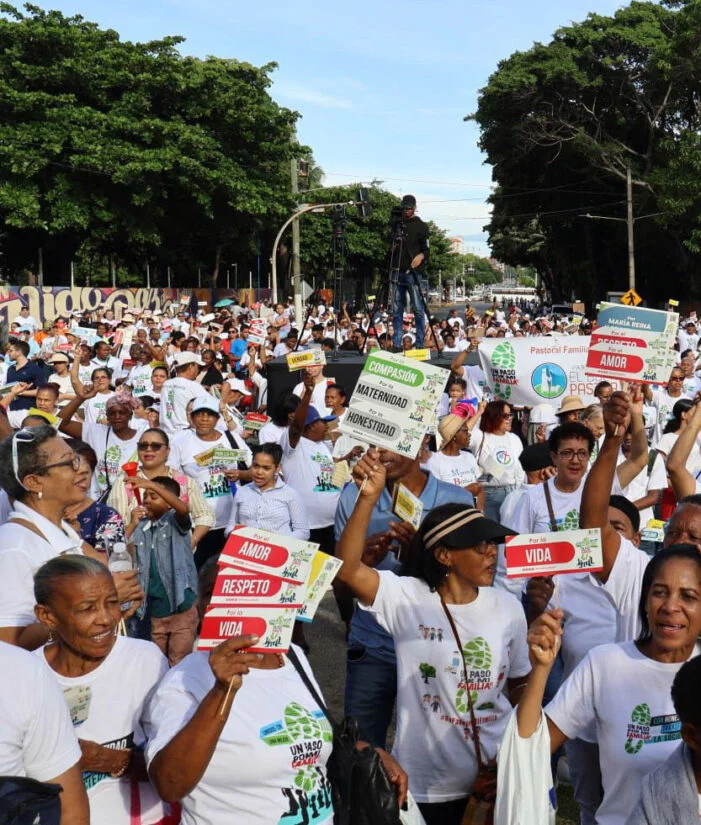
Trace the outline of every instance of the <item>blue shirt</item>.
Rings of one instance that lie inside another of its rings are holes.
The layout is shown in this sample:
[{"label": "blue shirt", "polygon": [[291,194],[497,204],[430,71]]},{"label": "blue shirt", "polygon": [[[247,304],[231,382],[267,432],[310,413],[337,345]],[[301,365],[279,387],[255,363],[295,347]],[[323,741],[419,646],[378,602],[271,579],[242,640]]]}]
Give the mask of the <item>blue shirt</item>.
[{"label": "blue shirt", "polygon": [[[37,385],[44,383],[46,380],[46,370],[36,362],[28,360],[26,364],[19,370],[15,363],[9,367],[7,375],[6,383],[17,382],[27,382],[33,385],[31,389],[36,389]],[[27,410],[35,405],[35,397],[28,397],[18,396],[10,403],[10,410]]]},{"label": "blue shirt", "polygon": [[247,349],[247,344],[246,340],[239,338],[232,341],[229,354],[235,361],[235,365],[237,369],[240,360],[242,356]]},{"label": "blue shirt", "polygon": [[[348,646],[362,647],[370,651],[376,657],[392,663],[396,662],[394,643],[391,635],[386,632],[368,611],[356,608],[352,620]],[[463,503],[467,506],[474,506],[474,499],[471,493],[461,487],[441,481],[431,474],[427,472],[427,481],[419,497],[424,506],[423,513],[424,518],[432,509],[447,503]],[[373,510],[368,529],[368,535],[387,532],[390,521],[399,521],[398,517],[392,512],[392,497],[385,487]],[[337,542],[354,507],[358,492],[356,484],[348,484],[341,494],[337,508],[334,529]],[[398,572],[401,567],[392,554],[388,553],[384,560],[378,565],[378,569],[389,569]]]}]

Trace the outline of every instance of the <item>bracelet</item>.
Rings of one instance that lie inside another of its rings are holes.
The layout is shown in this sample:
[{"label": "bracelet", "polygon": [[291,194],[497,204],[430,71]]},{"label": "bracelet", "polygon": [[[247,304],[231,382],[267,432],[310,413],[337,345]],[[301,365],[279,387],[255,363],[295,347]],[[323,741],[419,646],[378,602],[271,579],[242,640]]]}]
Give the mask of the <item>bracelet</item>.
[{"label": "bracelet", "polygon": [[124,764],[118,771],[113,772],[109,773],[112,778],[119,778],[123,776],[127,771],[131,765],[132,753],[131,749],[126,748],[124,749],[118,749],[117,752],[127,754],[127,758]]}]

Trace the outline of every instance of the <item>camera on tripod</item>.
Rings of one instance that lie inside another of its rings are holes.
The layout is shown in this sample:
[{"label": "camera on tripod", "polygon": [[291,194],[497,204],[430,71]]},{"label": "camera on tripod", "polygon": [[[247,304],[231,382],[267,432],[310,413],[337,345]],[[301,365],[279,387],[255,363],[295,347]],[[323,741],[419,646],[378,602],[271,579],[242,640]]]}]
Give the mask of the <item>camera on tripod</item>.
[{"label": "camera on tripod", "polygon": [[393,234],[396,234],[399,230],[403,232],[404,228],[403,208],[400,204],[391,208],[390,217],[390,226]]}]

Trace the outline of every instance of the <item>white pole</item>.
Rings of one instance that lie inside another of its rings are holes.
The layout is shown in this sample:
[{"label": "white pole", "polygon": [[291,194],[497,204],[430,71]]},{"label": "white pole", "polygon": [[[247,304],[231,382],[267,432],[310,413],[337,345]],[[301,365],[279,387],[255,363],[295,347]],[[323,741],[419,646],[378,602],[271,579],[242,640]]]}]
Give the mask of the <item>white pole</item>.
[{"label": "white pole", "polygon": [[167,285],[169,289],[171,286],[171,268],[169,265],[167,268]]},{"label": "white pole", "polygon": [[226,277],[227,289],[231,288],[230,287],[230,271],[228,267],[226,273]]},{"label": "white pole", "polygon": [[74,270],[74,263],[71,259],[70,266],[70,280],[71,290],[74,289],[75,285]]},{"label": "white pole", "polygon": [[149,290],[151,286],[150,277],[150,266],[147,262],[146,267],[146,285]]},{"label": "white pole", "polygon": [[249,290],[252,290],[252,271],[249,271]]}]

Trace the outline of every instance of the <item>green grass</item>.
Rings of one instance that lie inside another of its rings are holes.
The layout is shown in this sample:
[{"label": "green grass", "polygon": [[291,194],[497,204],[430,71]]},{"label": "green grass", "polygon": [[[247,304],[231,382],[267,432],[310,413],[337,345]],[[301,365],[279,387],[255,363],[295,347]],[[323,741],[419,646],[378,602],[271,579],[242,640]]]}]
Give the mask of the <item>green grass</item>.
[{"label": "green grass", "polygon": [[560,783],[558,787],[558,806],[557,825],[578,825],[579,821],[579,809],[573,797],[573,789],[571,785],[564,783]]}]

